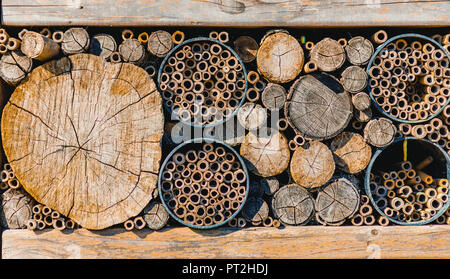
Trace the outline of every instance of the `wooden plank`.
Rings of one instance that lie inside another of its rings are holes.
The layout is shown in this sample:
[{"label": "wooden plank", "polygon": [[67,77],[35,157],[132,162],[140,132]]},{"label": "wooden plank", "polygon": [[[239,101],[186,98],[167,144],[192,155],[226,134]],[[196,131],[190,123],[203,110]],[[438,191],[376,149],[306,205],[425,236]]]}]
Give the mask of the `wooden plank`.
[{"label": "wooden plank", "polygon": [[189,0],[113,0],[2,0],[2,24],[17,26],[51,26],[60,25],[64,26],[77,25],[110,26],[174,26],[187,25],[210,26],[283,26],[288,27],[353,26],[448,26],[450,22],[450,1],[442,0],[326,0],[319,1],[305,0]]},{"label": "wooden plank", "polygon": [[239,229],[226,228],[204,231],[193,230],[186,228],[170,228],[157,232],[146,230],[134,232],[128,232],[123,229],[112,229],[101,231],[76,230],[71,233],[52,230],[36,232],[25,230],[8,230],[3,233],[2,259],[23,258],[284,258],[444,258],[450,258],[450,226],[442,225],[429,226],[404,227],[398,226],[378,227],[356,227],[352,226],[336,227],[313,226],[299,227],[288,227],[283,229],[265,228],[261,227],[257,228]]}]

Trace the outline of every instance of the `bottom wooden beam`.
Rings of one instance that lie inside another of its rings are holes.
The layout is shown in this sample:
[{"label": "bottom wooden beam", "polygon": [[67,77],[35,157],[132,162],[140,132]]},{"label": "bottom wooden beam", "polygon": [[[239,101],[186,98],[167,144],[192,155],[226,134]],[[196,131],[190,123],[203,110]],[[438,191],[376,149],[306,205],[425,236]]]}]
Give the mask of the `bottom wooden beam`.
[{"label": "bottom wooden beam", "polygon": [[337,227],[310,226],[304,227],[288,227],[283,229],[265,228],[232,229],[225,228],[206,231],[192,230],[188,228],[170,228],[156,232],[148,230],[129,232],[122,229],[112,229],[101,231],[90,231],[82,229],[69,232],[50,230],[36,232],[25,230],[8,230],[3,232],[2,241],[2,259],[23,258],[208,258],[373,258],[450,258],[450,226],[444,225],[429,226],[402,227],[398,226],[378,227],[355,227],[351,226]]}]

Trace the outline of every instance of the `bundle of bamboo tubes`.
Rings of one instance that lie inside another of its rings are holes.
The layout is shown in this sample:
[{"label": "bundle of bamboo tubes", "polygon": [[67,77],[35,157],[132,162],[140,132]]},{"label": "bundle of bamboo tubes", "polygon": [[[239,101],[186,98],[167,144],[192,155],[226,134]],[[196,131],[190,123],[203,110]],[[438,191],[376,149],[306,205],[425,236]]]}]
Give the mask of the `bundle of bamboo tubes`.
[{"label": "bundle of bamboo tubes", "polygon": [[37,204],[32,208],[33,218],[27,221],[27,228],[31,230],[42,230],[46,228],[52,228],[58,230],[70,229],[74,229],[78,227],[78,226],[74,221],[69,218],[67,218],[55,210],[54,210],[49,207],[42,204]]},{"label": "bundle of bamboo tubes", "polygon": [[378,208],[384,212],[386,216],[401,222],[410,223],[429,220],[448,202],[448,193],[449,183],[447,179],[443,178],[434,178],[423,171],[423,169],[433,162],[433,157],[429,156],[415,166],[409,161],[404,161],[397,163],[392,166],[392,171],[380,171],[377,173],[372,172],[370,175],[370,190]]},{"label": "bundle of bamboo tubes", "polygon": [[[163,66],[159,84],[163,98],[166,104],[179,119],[192,124],[203,125],[220,122],[229,117],[239,106],[244,97],[247,84],[243,68],[237,57],[224,45],[205,40],[192,42],[182,46],[169,57],[166,57],[167,61]],[[251,81],[263,89],[264,83],[258,83],[257,76]]]},{"label": "bundle of bamboo tubes", "polygon": [[447,104],[450,94],[450,79],[449,60],[446,54],[439,48],[435,45],[429,42],[423,42],[416,40],[411,41],[406,38],[400,38],[394,42],[387,44],[378,54],[374,59],[372,66],[369,70],[369,83],[371,90],[371,94],[383,111],[400,120],[419,121],[425,120],[434,115],[439,111]]},{"label": "bundle of bamboo tubes", "polygon": [[237,157],[221,145],[210,143],[201,143],[201,150],[191,149],[186,149],[186,152],[179,151],[172,155],[162,171],[161,195],[165,204],[174,215],[185,223],[201,227],[205,227],[223,223],[233,215],[240,208],[245,199],[247,191],[246,184],[248,179]]}]

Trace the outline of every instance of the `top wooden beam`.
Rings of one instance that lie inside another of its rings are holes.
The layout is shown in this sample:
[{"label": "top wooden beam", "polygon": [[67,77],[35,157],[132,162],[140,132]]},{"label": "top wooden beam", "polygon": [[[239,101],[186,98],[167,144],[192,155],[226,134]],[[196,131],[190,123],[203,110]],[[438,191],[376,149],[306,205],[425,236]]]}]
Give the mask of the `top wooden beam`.
[{"label": "top wooden beam", "polygon": [[307,0],[131,0],[2,0],[1,5],[1,21],[2,25],[19,26],[75,26],[187,26],[191,25],[202,26],[257,27],[269,26],[292,27],[393,26],[450,26],[450,1],[412,0],[323,0],[319,1]]}]

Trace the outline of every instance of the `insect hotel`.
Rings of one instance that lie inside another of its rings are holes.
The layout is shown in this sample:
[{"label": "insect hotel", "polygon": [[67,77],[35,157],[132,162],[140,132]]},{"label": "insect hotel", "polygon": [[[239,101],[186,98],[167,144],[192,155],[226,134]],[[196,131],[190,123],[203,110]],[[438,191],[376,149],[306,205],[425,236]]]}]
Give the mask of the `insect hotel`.
[{"label": "insect hotel", "polygon": [[108,5],[100,1],[37,0],[5,0],[1,2],[0,57],[1,148],[0,197],[1,258],[439,258],[450,258],[450,212],[449,208],[450,150],[450,3],[446,1],[247,1],[243,0],[185,1],[114,1]]}]

